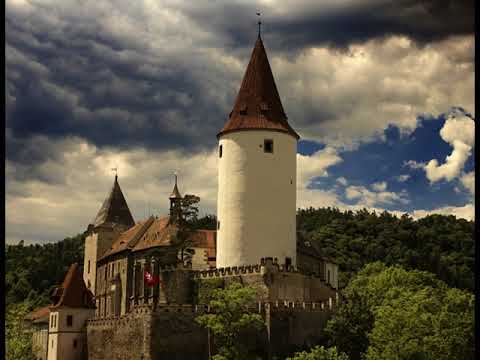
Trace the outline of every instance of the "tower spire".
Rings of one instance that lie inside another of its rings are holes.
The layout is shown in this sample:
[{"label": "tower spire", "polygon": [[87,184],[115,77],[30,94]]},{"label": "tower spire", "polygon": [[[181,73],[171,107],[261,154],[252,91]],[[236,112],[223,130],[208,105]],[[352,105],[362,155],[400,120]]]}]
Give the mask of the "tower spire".
[{"label": "tower spire", "polygon": [[226,133],[234,131],[252,130],[256,129],[277,131],[290,134],[298,140],[299,136],[289,124],[278,92],[263,42],[259,31],[259,36],[256,41],[234,105],[228,120],[222,129],[217,135],[217,138]]},{"label": "tower spire", "polygon": [[181,214],[181,203],[182,197],[178,189],[177,182],[177,172],[174,173],[175,182],[174,187],[170,196],[169,195],[170,203],[170,223],[176,223],[180,220]]},{"label": "tower spire", "polygon": [[109,194],[103,203],[94,221],[93,225],[97,226],[108,223],[120,224],[125,225],[129,227],[133,226],[135,223],[128,206],[119,184],[117,175],[116,173],[113,186]]},{"label": "tower spire", "polygon": [[261,21],[261,14],[262,13],[258,12],[255,14],[259,17],[258,26],[258,38],[261,38],[261,26],[262,22]]}]

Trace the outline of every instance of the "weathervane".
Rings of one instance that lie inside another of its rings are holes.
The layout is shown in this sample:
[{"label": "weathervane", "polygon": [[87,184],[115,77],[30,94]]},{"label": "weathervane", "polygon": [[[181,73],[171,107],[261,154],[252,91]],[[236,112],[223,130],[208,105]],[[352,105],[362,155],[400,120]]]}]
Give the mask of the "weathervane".
[{"label": "weathervane", "polygon": [[112,170],[110,171],[115,171],[115,178],[117,178],[118,172],[118,166],[110,169]]},{"label": "weathervane", "polygon": [[256,12],[256,14],[259,18],[258,25],[258,37],[260,37],[261,33],[261,23],[262,25],[261,18],[261,14],[260,12]]},{"label": "weathervane", "polygon": [[175,169],[174,173],[175,181],[175,187],[177,184],[177,172]]}]

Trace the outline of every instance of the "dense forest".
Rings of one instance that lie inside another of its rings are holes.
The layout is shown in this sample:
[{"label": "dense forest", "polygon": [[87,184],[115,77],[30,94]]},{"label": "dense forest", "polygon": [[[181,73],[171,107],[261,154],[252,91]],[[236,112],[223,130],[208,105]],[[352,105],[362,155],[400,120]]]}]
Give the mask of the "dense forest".
[{"label": "dense forest", "polygon": [[[339,278],[345,304],[339,308],[339,315],[330,322],[330,345],[336,346],[354,360],[370,351],[369,358],[374,358],[377,351],[387,351],[367,346],[375,339],[375,331],[390,331],[388,326],[396,326],[386,321],[403,314],[394,313],[384,319],[383,329],[377,330],[374,310],[362,311],[350,304],[364,297],[359,303],[364,304],[369,295],[357,285],[367,276],[387,276],[392,269],[409,274],[418,270],[432,274],[442,289],[441,298],[459,297],[465,301],[459,305],[470,311],[474,288],[474,222],[449,216],[433,215],[417,220],[405,215],[399,218],[387,212],[379,214],[363,210],[354,212],[328,208],[314,209],[302,209],[297,212],[297,230],[301,239],[316,243],[328,257],[335,259],[339,266]],[[7,329],[7,348],[18,347],[19,337],[15,325],[19,318],[32,309],[49,303],[49,295],[53,287],[61,282],[70,264],[74,262],[83,263],[84,235],[80,234],[55,243],[38,244],[25,246],[23,241],[16,245],[6,245],[6,279]],[[196,220],[194,228],[216,229],[216,218],[211,214]],[[413,289],[407,288],[411,297],[419,296]],[[370,266],[375,262],[379,262],[373,275]],[[356,328],[358,333],[352,334],[345,329]],[[453,297],[449,291],[461,291]],[[351,339],[345,343],[341,343],[340,339]],[[439,329],[438,335],[439,339],[443,336]],[[463,330],[470,331],[466,324]],[[380,347],[386,345],[379,340]],[[365,321],[366,314],[371,317]],[[393,311],[389,304],[388,311]]]}]

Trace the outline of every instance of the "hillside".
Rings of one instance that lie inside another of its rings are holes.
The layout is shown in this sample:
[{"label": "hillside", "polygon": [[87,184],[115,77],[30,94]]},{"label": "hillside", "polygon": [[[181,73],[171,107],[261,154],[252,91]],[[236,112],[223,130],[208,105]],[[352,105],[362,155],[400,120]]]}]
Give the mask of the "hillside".
[{"label": "hillside", "polygon": [[[349,279],[367,263],[381,261],[387,265],[399,264],[408,269],[426,270],[433,273],[452,287],[474,290],[474,223],[451,216],[433,215],[414,221],[411,217],[404,216],[400,219],[386,212],[379,214],[371,213],[365,210],[354,212],[348,211],[342,212],[337,209],[327,208],[313,209],[298,210],[297,217],[297,228],[302,237],[312,242],[318,242],[326,255],[335,258],[339,266],[341,286],[346,286]],[[24,246],[22,241],[17,245],[6,245],[6,304],[21,302],[25,299],[30,299],[39,305],[48,302],[48,295],[53,286],[60,283],[69,265],[74,262],[83,263],[84,236],[80,234],[55,243],[39,244]],[[211,215],[198,219],[198,228],[215,228],[215,217]]]}]

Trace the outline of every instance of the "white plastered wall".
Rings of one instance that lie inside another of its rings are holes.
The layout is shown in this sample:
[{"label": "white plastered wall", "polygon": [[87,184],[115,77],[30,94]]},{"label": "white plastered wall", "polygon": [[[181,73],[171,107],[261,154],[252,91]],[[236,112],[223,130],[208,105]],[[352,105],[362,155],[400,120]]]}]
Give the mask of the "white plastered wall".
[{"label": "white plastered wall", "polygon": [[[218,145],[222,147],[222,157],[218,159],[218,192],[217,215],[220,226],[217,232],[217,247],[216,264],[217,268],[223,267],[259,264],[262,257],[278,258],[280,264],[285,263],[285,257],[292,258],[292,264],[296,266],[296,163],[297,141],[293,136],[282,132],[262,130],[228,132],[220,138]],[[273,153],[264,153],[264,139],[273,140]]]},{"label": "white plastered wall", "polygon": [[[48,344],[48,360],[78,360],[82,359],[82,348],[84,345],[86,329],[86,320],[93,317],[94,313],[94,309],[62,307],[50,313],[49,335]],[[72,326],[67,326],[67,316],[72,314]],[[52,326],[52,316],[56,316],[55,326]],[[74,347],[74,342],[76,339],[76,347]]]}]

